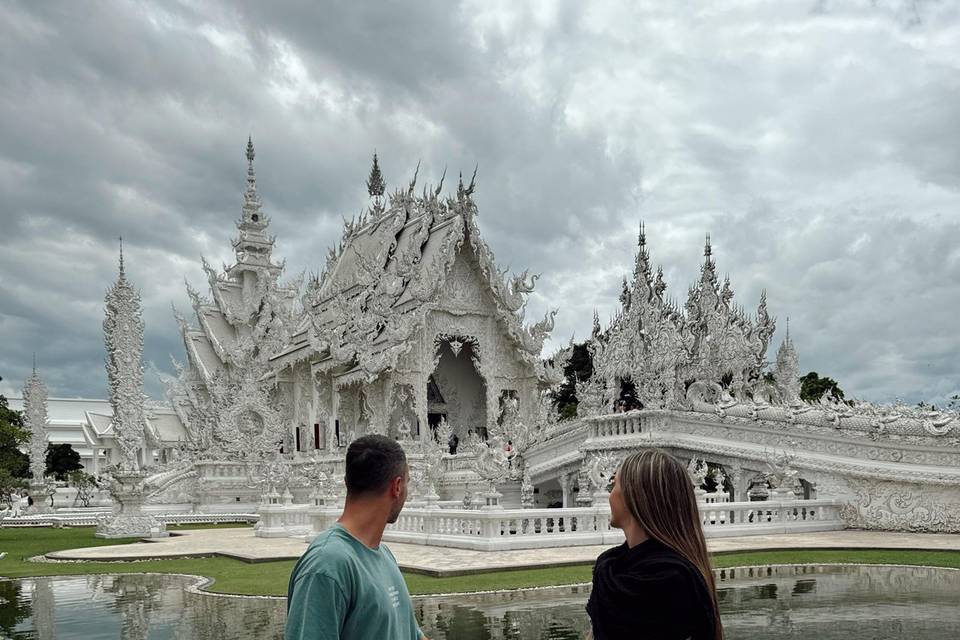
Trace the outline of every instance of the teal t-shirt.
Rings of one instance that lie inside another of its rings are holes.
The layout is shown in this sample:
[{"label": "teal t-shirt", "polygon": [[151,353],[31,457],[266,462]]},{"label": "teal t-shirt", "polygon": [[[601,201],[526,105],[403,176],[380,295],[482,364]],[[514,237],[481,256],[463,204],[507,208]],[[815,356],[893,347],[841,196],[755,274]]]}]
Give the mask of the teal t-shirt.
[{"label": "teal t-shirt", "polygon": [[288,617],[285,630],[285,640],[368,640],[416,640],[421,635],[413,611],[410,596],[392,552],[382,543],[374,550],[355,538],[340,524],[336,523],[312,542],[293,570],[288,587]]}]

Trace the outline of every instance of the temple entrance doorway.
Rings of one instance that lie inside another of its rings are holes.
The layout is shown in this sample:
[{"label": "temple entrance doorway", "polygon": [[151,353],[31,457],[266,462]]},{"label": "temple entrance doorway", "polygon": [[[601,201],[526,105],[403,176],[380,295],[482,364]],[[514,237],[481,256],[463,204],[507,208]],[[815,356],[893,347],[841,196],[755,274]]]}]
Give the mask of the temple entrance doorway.
[{"label": "temple entrance doorway", "polygon": [[630,377],[619,378],[619,384],[618,397],[614,407],[614,411],[628,411],[636,409],[642,409],[643,405],[639,400],[637,394],[636,385]]},{"label": "temple entrance doorway", "polygon": [[464,441],[471,431],[481,437],[485,437],[487,416],[486,405],[486,383],[478,371],[479,357],[474,339],[460,337],[445,337],[437,339],[437,365],[428,382],[428,419],[432,428],[444,418],[460,441]]}]

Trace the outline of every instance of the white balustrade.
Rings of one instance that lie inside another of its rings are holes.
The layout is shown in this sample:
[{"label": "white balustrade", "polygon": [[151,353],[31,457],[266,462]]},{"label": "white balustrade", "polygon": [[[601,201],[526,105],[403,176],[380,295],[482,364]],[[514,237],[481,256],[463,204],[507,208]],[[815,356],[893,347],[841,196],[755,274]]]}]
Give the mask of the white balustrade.
[{"label": "white balustrade", "polygon": [[592,420],[592,426],[591,433],[594,438],[623,437],[627,436],[638,435],[643,432],[643,428],[644,418],[640,412],[633,411],[628,413],[616,414],[612,414],[598,417]]},{"label": "white balustrade", "polygon": [[721,537],[836,530],[844,528],[840,515],[840,506],[836,501],[828,499],[810,500],[735,502],[708,504],[700,504],[701,520],[707,537]]},{"label": "white balustrade", "polygon": [[[109,515],[113,510],[93,509],[87,510],[64,510],[48,514],[34,515],[0,520],[0,527],[33,526],[51,526],[55,527],[72,526],[96,526],[98,517]],[[258,515],[253,513],[154,513],[156,519],[167,524],[208,524],[231,523],[249,523],[258,521]]]},{"label": "white balustrade", "polygon": [[[390,541],[483,550],[500,550],[566,546],[615,544],[623,541],[623,533],[609,525],[609,507],[485,511],[405,509],[395,524],[387,528],[384,538]],[[835,530],[843,528],[838,504],[831,500],[800,500],[779,502],[715,503],[701,504],[700,509],[705,536],[720,537]]]},{"label": "white balustrade", "polygon": [[284,504],[278,501],[272,501],[258,506],[259,521],[255,529],[255,536],[268,538],[277,537],[286,537],[311,534],[314,529],[314,520],[310,511],[318,509],[309,504]]},{"label": "white balustrade", "polygon": [[[481,510],[405,508],[394,523],[388,526],[384,534],[385,541],[489,551],[570,546],[618,544],[624,540],[622,531],[611,527],[609,507],[605,504],[597,507],[537,509]],[[838,530],[844,527],[839,515],[840,504],[828,499],[812,500],[710,503],[699,504],[702,523],[706,537],[723,537]],[[259,508],[260,518],[256,535],[263,537],[304,536],[309,540],[333,524],[343,510],[336,506],[265,504]]]}]

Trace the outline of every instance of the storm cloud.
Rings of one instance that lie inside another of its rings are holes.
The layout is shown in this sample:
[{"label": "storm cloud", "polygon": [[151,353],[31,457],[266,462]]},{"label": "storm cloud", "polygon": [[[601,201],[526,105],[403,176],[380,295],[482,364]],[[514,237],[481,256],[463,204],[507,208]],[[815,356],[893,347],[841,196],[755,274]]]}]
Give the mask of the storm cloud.
[{"label": "storm cloud", "polygon": [[[728,2],[701,7],[669,2],[483,2],[354,3],[264,2],[144,3],[0,2],[0,376],[0,393],[17,395],[34,353],[53,396],[106,397],[102,339],[103,293],[117,275],[117,237],[123,235],[127,272],[142,292],[147,331],[145,361],[170,372],[169,355],[183,356],[170,304],[189,310],[183,279],[205,290],[200,255],[217,265],[229,261],[245,176],[243,151],[248,133],[255,140],[258,187],[289,274],[318,271],[347,219],[367,205],[364,181],[375,149],[391,188],[407,183],[419,161],[421,181],[434,182],[447,170],[447,190],[477,165],[480,226],[501,265],[544,274],[528,306],[528,319],[559,307],[552,345],[588,335],[594,308],[605,320],[615,309],[620,278],[631,271],[639,220],[645,220],[652,260],[663,265],[670,293],[682,299],[699,272],[705,232],[711,234],[719,272],[730,275],[738,303],[754,309],[764,288],[780,327],[768,355],[774,355],[788,317],[803,369],[835,377],[849,395],[869,399],[938,402],[960,390],[960,214],[960,12],[952,2]],[[151,377],[147,390],[159,398],[162,387]]]}]

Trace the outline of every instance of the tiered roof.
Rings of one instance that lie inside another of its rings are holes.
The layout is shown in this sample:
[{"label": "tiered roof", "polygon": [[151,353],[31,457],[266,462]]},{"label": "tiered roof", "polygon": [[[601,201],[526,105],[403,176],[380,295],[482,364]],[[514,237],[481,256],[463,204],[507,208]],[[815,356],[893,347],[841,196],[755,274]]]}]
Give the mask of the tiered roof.
[{"label": "tiered roof", "polygon": [[[629,379],[635,384],[639,400],[648,408],[671,407],[683,402],[686,386],[696,380],[710,380],[736,388],[757,379],[763,366],[767,345],[776,325],[766,309],[766,292],[762,293],[756,316],[751,316],[732,301],[733,293],[728,277],[719,285],[709,235],[706,241],[700,279],[689,288],[687,300],[683,308],[664,295],[667,287],[661,267],[654,274],[646,244],[645,230],[641,223],[632,282],[624,279],[620,308],[606,329],[601,329],[597,318],[591,342],[594,361],[594,385],[612,383],[618,379]],[[615,394],[617,390],[607,389],[606,395]]]}]

